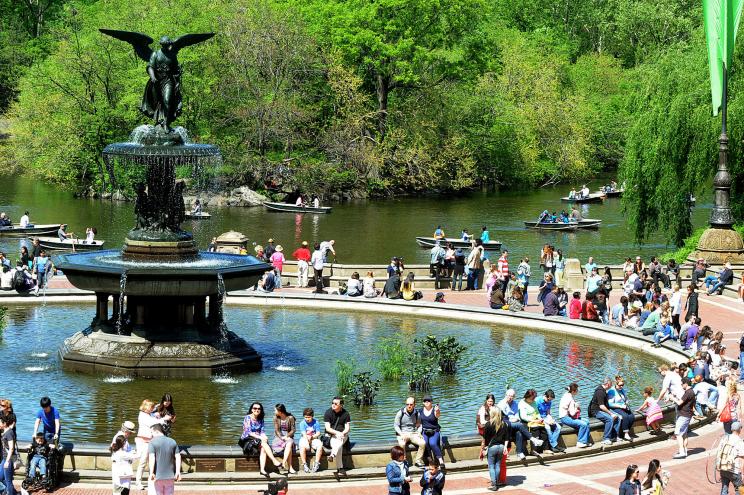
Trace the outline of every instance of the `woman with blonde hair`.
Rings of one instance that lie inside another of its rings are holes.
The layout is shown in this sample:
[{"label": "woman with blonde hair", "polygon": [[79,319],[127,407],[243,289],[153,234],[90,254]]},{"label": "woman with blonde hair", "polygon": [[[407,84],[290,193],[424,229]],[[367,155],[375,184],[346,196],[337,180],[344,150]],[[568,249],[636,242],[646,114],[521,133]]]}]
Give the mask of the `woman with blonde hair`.
[{"label": "woman with blonde hair", "polygon": [[718,399],[717,406],[718,413],[715,421],[723,423],[723,427],[726,434],[731,434],[731,426],[735,421],[739,421],[744,418],[744,414],[742,401],[737,389],[737,380],[729,378],[726,382],[726,392],[720,395]]},{"label": "woman with blonde hair", "polygon": [[[148,460],[148,456],[149,444],[152,439],[152,434],[151,427],[156,424],[162,421],[152,415],[155,405],[153,401],[146,399],[140,404],[138,419],[138,431],[135,440],[136,448],[139,458],[135,479],[135,487],[140,490],[144,488],[141,482],[141,480],[145,465]],[[153,469],[150,466],[150,471]]]},{"label": "woman with blonde hair", "polygon": [[508,452],[510,447],[509,440],[511,436],[509,423],[503,420],[502,413],[500,409],[496,407],[491,407],[488,412],[489,419],[484,428],[483,440],[483,444],[487,459],[490,478],[491,482],[487,489],[491,491],[497,491],[499,487],[504,485],[499,482],[502,457],[508,456]]}]

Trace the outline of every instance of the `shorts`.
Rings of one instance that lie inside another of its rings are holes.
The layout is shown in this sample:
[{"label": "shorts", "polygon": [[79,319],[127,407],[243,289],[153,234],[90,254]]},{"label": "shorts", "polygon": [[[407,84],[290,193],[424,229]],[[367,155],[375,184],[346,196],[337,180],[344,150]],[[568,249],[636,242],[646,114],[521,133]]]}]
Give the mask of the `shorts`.
[{"label": "shorts", "polygon": [[309,444],[304,435],[300,440],[299,445],[300,450],[306,449],[304,450],[313,450],[317,451],[323,447],[321,440],[318,438],[313,439]]},{"label": "shorts", "polygon": [[675,426],[675,432],[674,430],[675,435],[680,435],[684,437],[688,436],[688,431],[691,420],[691,417],[680,416],[676,419]]}]

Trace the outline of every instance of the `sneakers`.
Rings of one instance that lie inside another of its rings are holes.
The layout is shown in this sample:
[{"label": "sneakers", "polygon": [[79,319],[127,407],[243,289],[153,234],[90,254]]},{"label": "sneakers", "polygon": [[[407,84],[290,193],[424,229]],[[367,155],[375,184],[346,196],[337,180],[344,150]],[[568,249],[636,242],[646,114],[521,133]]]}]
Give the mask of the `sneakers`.
[{"label": "sneakers", "polygon": [[304,473],[310,473],[310,469],[307,463],[304,463],[303,465],[303,469]]},{"label": "sneakers", "polygon": [[552,452],[557,453],[563,453],[567,450],[565,448],[558,446],[551,448]]},{"label": "sneakers", "polygon": [[529,439],[535,447],[539,447],[542,446],[543,442],[543,441],[537,438],[533,437]]},{"label": "sneakers", "polygon": [[589,445],[581,442],[577,442],[576,445],[577,448],[585,448]]},{"label": "sneakers", "polygon": [[414,464],[415,467],[420,468],[425,468],[426,466],[424,462],[420,461],[416,461]]},{"label": "sneakers", "polygon": [[623,440],[630,442],[634,441],[633,440],[629,433],[627,432],[622,436]]},{"label": "sneakers", "polygon": [[674,459],[683,459],[687,457],[687,453],[685,452],[677,452],[671,457]]},{"label": "sneakers", "polygon": [[517,455],[517,459],[521,461],[525,459],[526,455],[522,453],[518,453]]},{"label": "sneakers", "polygon": [[609,446],[612,445],[612,440],[608,439],[605,439],[600,443],[605,446]]},{"label": "sneakers", "polygon": [[313,464],[312,473],[317,473],[320,469],[320,464],[317,462],[316,462]]}]

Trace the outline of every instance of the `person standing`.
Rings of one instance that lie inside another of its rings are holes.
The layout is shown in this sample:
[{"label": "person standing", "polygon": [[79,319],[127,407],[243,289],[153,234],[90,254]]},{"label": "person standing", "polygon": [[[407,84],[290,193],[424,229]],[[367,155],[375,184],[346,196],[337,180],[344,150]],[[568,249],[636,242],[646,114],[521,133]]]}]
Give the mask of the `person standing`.
[{"label": "person standing", "polygon": [[16,444],[17,442],[15,430],[12,428],[16,420],[14,413],[9,415],[0,417],[0,430],[2,434],[1,438],[3,451],[2,462],[2,467],[0,470],[0,480],[5,486],[5,495],[15,495],[15,489],[13,483],[13,477],[15,468],[14,463],[18,458]]},{"label": "person standing", "polygon": [[124,435],[118,434],[114,437],[114,441],[111,446],[112,477],[113,495],[129,495],[131,486],[131,481],[133,474],[132,463],[139,457],[137,453],[130,450],[129,445]]},{"label": "person standing", "polygon": [[438,462],[432,458],[429,463],[428,469],[425,469],[420,480],[420,485],[422,488],[421,495],[442,495],[445,483],[445,474],[440,469]]},{"label": "person standing", "polygon": [[269,259],[271,263],[274,268],[277,281],[275,286],[280,289],[283,285],[281,277],[285,261],[285,257],[283,253],[283,247],[278,244]]},{"label": "person standing", "polygon": [[316,243],[314,247],[315,250],[312,255],[310,262],[313,267],[316,287],[315,293],[326,293],[323,289],[323,278],[322,274],[324,265],[324,256],[319,243]]},{"label": "person standing", "polygon": [[[466,290],[477,290],[479,277],[483,269],[483,252],[482,241],[479,239],[475,239],[475,245],[468,256],[467,263],[468,270]],[[508,281],[508,274],[507,279]]]},{"label": "person standing", "polygon": [[497,491],[501,485],[499,481],[501,471],[502,457],[508,456],[508,452],[510,447],[511,429],[509,423],[504,420],[502,416],[502,412],[496,407],[491,407],[488,412],[489,419],[484,428],[484,440],[483,444],[486,455],[491,483],[487,488],[490,491]]},{"label": "person standing", "polygon": [[677,405],[677,419],[675,425],[675,433],[677,440],[679,449],[677,453],[673,455],[674,459],[687,458],[688,433],[689,427],[693,414],[695,403],[695,395],[691,385],[691,380],[686,377],[682,379],[682,387],[684,391],[681,398],[672,397],[672,399]]},{"label": "person standing", "polygon": [[181,457],[176,441],[164,435],[162,424],[158,423],[152,426],[152,439],[149,445],[148,450],[149,464],[151,467],[150,482],[154,482],[155,492],[158,495],[173,495],[174,491],[174,483],[180,480],[181,476]]},{"label": "person standing", "polygon": [[698,294],[695,290],[695,285],[691,284],[687,286],[687,297],[684,307],[686,311],[685,318],[684,316],[685,321],[690,321],[690,318],[694,316],[698,316]]},{"label": "person standing", "polygon": [[325,433],[331,436],[330,443],[331,447],[331,451],[327,458],[330,463],[335,460],[336,468],[336,472],[341,475],[346,475],[343,462],[344,445],[348,442],[351,423],[350,414],[343,408],[343,399],[337,396],[332,399],[331,407],[324,413],[324,425]]},{"label": "person standing", "polygon": [[531,268],[529,264],[529,258],[525,257],[520,263],[517,268],[517,277],[524,287],[523,291],[524,299],[523,303],[526,307],[528,302],[528,288],[531,275]]},{"label": "person standing", "polygon": [[[502,292],[506,292],[506,287],[509,281],[508,251],[509,250],[504,250],[497,263],[497,270],[500,275],[500,281],[502,285]],[[526,304],[526,291],[527,287],[525,285],[525,306]]]},{"label": "person standing", "polygon": [[[136,450],[139,455],[139,461],[136,472],[135,480],[136,488],[141,490],[144,489],[141,483],[141,480],[145,465],[148,460],[148,446],[152,438],[152,426],[160,421],[152,415],[154,408],[154,402],[148,399],[143,400],[139,409],[138,422],[138,428],[137,435],[135,439]],[[150,462],[148,470],[153,471],[153,466]]]},{"label": "person standing", "polygon": [[264,248],[264,255],[267,260],[270,260],[272,255],[276,250],[274,244],[274,239],[270,237],[267,244]]},{"label": "person standing", "polygon": [[436,241],[430,252],[430,276],[435,279],[435,289],[440,289],[440,284],[439,279],[444,266],[445,250],[440,246],[440,241]]},{"label": "person standing", "polygon": [[301,246],[294,251],[293,256],[297,261],[297,265],[298,273],[297,271],[298,287],[308,287],[308,277],[309,265],[312,255],[308,247],[307,241],[302,241]]},{"label": "person standing", "polygon": [[333,239],[328,241],[324,241],[319,244],[319,248],[322,253],[324,262],[328,262],[328,252],[332,253],[334,258],[334,262],[336,262],[336,253],[334,249],[335,241]]},{"label": "person standing", "polygon": [[621,483],[619,489],[619,495],[641,495],[641,484],[638,478],[639,478],[640,472],[636,464],[631,464],[626,469],[625,479]]},{"label": "person standing", "polygon": [[42,431],[47,442],[55,442],[59,439],[60,431],[60,418],[59,411],[52,406],[51,400],[47,397],[42,397],[40,401],[40,409],[37,411],[33,435],[35,435],[39,431],[39,427],[43,424]]},{"label": "person standing", "polygon": [[410,495],[410,484],[412,480],[409,474],[409,467],[406,458],[405,450],[399,446],[394,446],[390,452],[391,460],[386,467],[386,476],[388,483],[388,495]]},{"label": "person standing", "polygon": [[731,424],[731,433],[723,437],[717,451],[716,458],[716,468],[720,473],[720,477],[722,485],[720,495],[729,495],[729,484],[733,484],[735,493],[738,493],[742,483],[740,460],[744,458],[744,443],[741,438],[742,425],[738,421]]}]

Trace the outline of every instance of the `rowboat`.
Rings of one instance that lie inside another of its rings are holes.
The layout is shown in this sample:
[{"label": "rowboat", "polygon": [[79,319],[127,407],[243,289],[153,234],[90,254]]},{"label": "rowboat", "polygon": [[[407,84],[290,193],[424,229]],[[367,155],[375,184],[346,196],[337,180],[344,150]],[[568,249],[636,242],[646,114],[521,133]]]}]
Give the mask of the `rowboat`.
[{"label": "rowboat", "polygon": [[37,237],[39,241],[40,246],[49,250],[64,250],[87,251],[101,250],[105,241],[101,240],[95,240],[91,242],[87,242],[81,239],[69,239],[61,240],[57,237]]},{"label": "rowboat", "polygon": [[605,197],[599,193],[593,193],[588,196],[581,198],[576,197],[572,199],[568,197],[560,197],[561,201],[565,202],[580,203],[601,203]]},{"label": "rowboat", "polygon": [[598,191],[593,194],[597,195],[601,195],[607,198],[619,198],[623,196],[624,190],[622,189],[617,189],[619,190],[609,191]]},{"label": "rowboat", "polygon": [[55,224],[37,224],[27,227],[21,227],[18,225],[6,226],[0,227],[0,236],[23,237],[56,233],[60,227],[59,223]]},{"label": "rowboat", "polygon": [[320,207],[316,208],[311,206],[299,206],[292,204],[273,202],[265,202],[264,205],[267,209],[274,211],[304,213],[330,213],[333,207]]},{"label": "rowboat", "polygon": [[206,212],[200,212],[196,213],[188,211],[185,214],[185,219],[200,220],[206,220],[211,218],[211,214],[210,214]]},{"label": "rowboat", "polygon": [[564,231],[575,231],[579,228],[579,224],[575,222],[570,223],[554,222],[545,222],[547,223],[531,221],[525,221],[524,223],[526,227],[541,230]]},{"label": "rowboat", "polygon": [[[444,247],[451,243],[454,248],[464,248],[468,249],[472,247],[471,241],[465,241],[461,239],[451,238],[437,239],[433,237],[415,237],[416,241],[419,246],[426,248],[432,248],[438,240],[441,246]],[[484,249],[488,251],[500,251],[501,247],[501,242],[497,241],[490,241],[483,244]]]},{"label": "rowboat", "polygon": [[602,219],[592,219],[586,218],[578,221],[578,229],[598,229],[602,223]]}]

